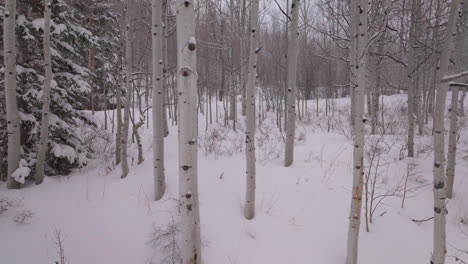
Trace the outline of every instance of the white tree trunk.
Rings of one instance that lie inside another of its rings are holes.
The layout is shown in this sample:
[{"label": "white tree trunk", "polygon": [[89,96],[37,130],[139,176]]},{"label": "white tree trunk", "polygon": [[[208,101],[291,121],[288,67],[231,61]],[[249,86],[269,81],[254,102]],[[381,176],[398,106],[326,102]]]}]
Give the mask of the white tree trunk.
[{"label": "white tree trunk", "polygon": [[251,3],[250,17],[249,44],[250,42],[249,51],[248,71],[246,91],[246,169],[246,200],[244,210],[244,215],[246,219],[252,219],[255,214],[255,200],[256,178],[256,168],[255,145],[255,88],[257,55],[258,30],[259,32],[258,21],[259,0],[252,0]]},{"label": "white tree trunk", "polygon": [[447,84],[441,81],[443,76],[448,72],[449,60],[453,47],[453,40],[457,33],[456,26],[457,13],[460,0],[452,0],[450,10],[445,36],[445,41],[442,49],[442,53],[440,57],[439,66],[436,71],[437,84],[437,88],[436,102],[434,114],[434,217],[433,246],[433,254],[431,260],[433,264],[444,264],[446,253],[446,213],[447,215],[446,204],[445,165],[445,136],[444,117],[446,102]]},{"label": "white tree trunk", "polygon": [[127,17],[125,4],[121,2],[122,8],[122,19],[123,23],[121,24],[120,43],[120,49],[118,55],[118,60],[119,66],[116,89],[116,106],[117,118],[116,141],[116,161],[115,165],[120,164],[122,151],[121,145],[122,141],[122,110],[121,99],[123,78],[122,74],[123,68],[123,56],[125,41],[124,32],[126,32],[126,17]]},{"label": "white tree trunk", "polygon": [[16,0],[5,0],[4,27],[4,35],[3,39],[4,43],[5,83],[6,114],[7,120],[8,143],[7,174],[7,187],[10,189],[16,189],[20,187],[20,184],[11,176],[19,166],[21,144],[20,127],[21,123],[18,110],[16,94],[16,75],[16,38],[15,29],[16,7]]},{"label": "white tree trunk", "polygon": [[[350,32],[349,57],[350,65],[349,63],[350,69],[349,73],[350,85],[350,125],[354,128],[356,112],[355,109],[356,104],[355,95],[355,87],[357,82],[356,78],[357,72],[357,63],[356,59],[357,49],[357,21],[358,17],[357,13],[357,1],[350,0]],[[318,111],[318,100],[317,102],[317,113]]]},{"label": "white tree trunk", "polygon": [[128,175],[129,169],[127,153],[128,147],[128,140],[130,117],[130,108],[132,95],[133,91],[132,86],[132,57],[131,34],[131,22],[130,9],[131,5],[128,3],[132,0],[127,0],[126,23],[126,27],[125,31],[126,37],[125,53],[126,79],[126,89],[125,104],[123,125],[122,129],[121,150],[121,163],[122,173],[121,178],[124,178]]},{"label": "white tree trunk", "polygon": [[460,96],[459,107],[459,115],[461,116],[465,116],[464,106],[464,102],[466,95],[466,89],[463,89],[462,94],[461,98]]},{"label": "white tree trunk", "polygon": [[357,33],[356,40],[357,49],[350,52],[358,52],[351,56],[356,59],[356,72],[355,101],[355,119],[354,129],[355,139],[353,157],[353,182],[349,221],[346,264],[357,264],[358,242],[360,225],[362,198],[364,165],[363,159],[363,155],[365,140],[365,118],[364,107],[365,103],[364,99],[366,88],[366,66],[367,62],[366,47],[368,39],[367,14],[368,10],[368,0],[351,0],[351,8],[356,10],[351,11],[351,15],[356,15],[357,19],[352,21],[356,23],[349,25],[355,29],[350,31]]},{"label": "white tree trunk", "polygon": [[46,153],[48,148],[49,119],[50,103],[50,93],[52,77],[52,73],[51,48],[50,43],[51,39],[50,32],[51,18],[52,0],[45,0],[44,23],[44,59],[45,75],[43,93],[42,99],[43,103],[42,108],[42,116],[41,121],[40,140],[38,146],[38,150],[36,168],[36,175],[35,180],[36,184],[42,183],[44,176],[44,170]]},{"label": "white tree trunk", "polygon": [[177,36],[177,85],[179,97],[178,99],[179,129],[179,186],[182,238],[181,246],[182,256],[182,264],[197,264],[201,263],[201,251],[200,222],[198,196],[197,167],[197,128],[198,124],[197,107],[197,81],[196,58],[195,24],[194,9],[194,4],[192,0],[177,0],[176,30]]},{"label": "white tree trunk", "polygon": [[163,75],[162,41],[163,36],[162,23],[162,4],[160,0],[152,0],[152,51],[153,55],[152,59],[152,80],[153,90],[152,103],[153,125],[153,164],[155,201],[163,197],[165,190],[164,159],[164,119],[163,114],[164,110]]},{"label": "white tree trunk", "polygon": [[[449,141],[446,173],[447,185],[447,198],[452,199],[455,172],[456,158],[456,147],[458,130],[457,126],[458,116],[461,112],[463,105],[462,103],[459,104],[459,89],[465,89],[467,88],[456,83],[451,83],[450,85],[452,93],[451,104],[449,135]],[[455,56],[456,64],[455,66],[456,72],[463,72],[466,66],[464,60],[467,49],[465,45],[467,29],[466,28],[468,20],[468,2],[465,0],[459,21],[458,37],[455,41]],[[462,96],[462,100],[460,102],[463,102],[465,96]]]},{"label": "white tree trunk", "polygon": [[291,9],[291,25],[289,33],[289,42],[287,58],[288,62],[287,75],[287,122],[286,135],[285,158],[285,166],[288,167],[293,163],[294,157],[294,144],[295,136],[296,114],[296,92],[297,88],[296,79],[298,51],[298,37],[299,33],[298,29],[299,5],[299,0],[292,0]]},{"label": "white tree trunk", "polygon": [[459,88],[457,84],[452,84],[450,85],[452,93],[450,113],[449,142],[446,174],[447,182],[447,198],[452,198],[454,179],[455,174],[456,156],[457,131],[458,109],[458,100]]},{"label": "white tree trunk", "polygon": [[408,137],[407,141],[408,149],[408,157],[414,157],[414,145],[415,123],[415,112],[417,112],[415,105],[416,100],[415,91],[417,88],[416,80],[417,76],[416,67],[416,43],[418,38],[419,32],[417,32],[417,23],[419,23],[418,14],[421,14],[416,10],[421,8],[421,0],[412,0],[412,7],[410,27],[409,46],[409,54],[407,71],[408,81],[408,97],[407,101],[408,105]]}]

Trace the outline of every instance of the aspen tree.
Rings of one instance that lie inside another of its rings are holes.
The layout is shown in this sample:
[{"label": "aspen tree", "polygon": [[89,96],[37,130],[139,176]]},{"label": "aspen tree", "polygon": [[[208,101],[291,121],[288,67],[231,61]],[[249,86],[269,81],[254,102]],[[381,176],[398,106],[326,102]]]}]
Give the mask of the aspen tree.
[{"label": "aspen tree", "polygon": [[178,101],[179,151],[179,186],[181,221],[181,229],[182,237],[181,246],[182,264],[197,264],[202,263],[200,230],[200,221],[198,197],[197,166],[197,128],[198,124],[197,109],[197,75],[195,25],[194,2],[191,0],[177,0],[176,4],[177,8],[176,22],[177,44],[177,79]]},{"label": "aspen tree", "polygon": [[431,261],[434,264],[444,264],[447,250],[446,247],[446,213],[447,215],[446,202],[445,167],[445,135],[444,116],[446,103],[447,83],[441,82],[442,78],[448,71],[449,61],[450,55],[453,49],[453,40],[457,33],[456,26],[457,11],[459,6],[460,0],[452,0],[450,7],[449,16],[445,35],[445,39],[440,57],[439,64],[436,70],[436,86],[437,91],[434,115],[434,205],[434,220],[433,243],[433,251]]},{"label": "aspen tree", "polygon": [[49,121],[50,105],[50,93],[52,78],[52,74],[51,44],[50,46],[51,36],[50,28],[51,22],[51,18],[52,0],[45,0],[44,11],[44,59],[45,75],[43,91],[42,98],[43,103],[42,108],[42,116],[41,121],[40,140],[38,146],[38,150],[36,168],[36,173],[35,180],[36,184],[42,183],[44,176],[44,172],[45,158],[48,146]]},{"label": "aspen tree", "polygon": [[[463,85],[458,83],[450,83],[452,94],[450,112],[450,121],[449,130],[447,166],[446,170],[447,188],[447,198],[451,199],[453,194],[453,189],[455,173],[457,141],[457,123],[458,115],[463,111],[462,104],[464,97],[463,95],[459,107],[459,89],[465,90],[467,85]],[[458,35],[455,44],[456,64],[455,68],[458,72],[462,72],[466,66],[464,59],[465,51],[466,53],[465,41],[467,32],[466,28],[468,21],[468,2],[465,0],[462,9],[458,29]]]},{"label": "aspen tree", "polygon": [[122,129],[121,150],[121,163],[122,173],[121,178],[125,178],[128,174],[129,170],[128,159],[127,155],[129,127],[130,119],[130,112],[131,100],[133,91],[132,86],[132,57],[131,34],[131,19],[130,12],[131,6],[130,2],[131,0],[127,0],[126,20],[125,37],[126,44],[125,47],[125,55],[126,77],[126,89],[125,104],[123,125]]},{"label": "aspen tree", "polygon": [[368,38],[367,18],[368,4],[368,0],[351,0],[351,10],[351,16],[358,16],[351,25],[351,31],[357,34],[352,36],[356,38],[356,49],[352,49],[350,53],[357,52],[349,57],[356,59],[356,77],[355,96],[354,100],[355,104],[354,131],[353,172],[353,177],[352,192],[349,221],[346,264],[356,264],[358,253],[358,243],[360,224],[362,200],[364,165],[363,159],[365,138],[365,122],[366,122],[364,110],[366,85],[367,44]]},{"label": "aspen tree", "polygon": [[152,101],[153,127],[153,166],[155,199],[158,200],[163,197],[165,190],[164,159],[164,123],[163,110],[164,112],[163,74],[162,41],[163,36],[162,33],[162,4],[160,0],[152,0],[152,55],[152,86],[153,84]]},{"label": "aspen tree", "polygon": [[246,219],[252,219],[255,214],[255,200],[256,178],[255,140],[255,87],[257,60],[257,46],[259,30],[258,23],[258,18],[259,0],[251,0],[250,20],[249,43],[250,43],[249,50],[248,72],[246,90],[246,168],[246,201],[244,209],[244,215]]},{"label": "aspen tree", "polygon": [[289,42],[287,58],[288,62],[287,75],[287,118],[286,136],[285,157],[285,166],[288,167],[293,163],[294,157],[295,126],[296,124],[296,94],[297,86],[296,81],[298,50],[298,34],[299,0],[292,0],[291,9],[291,27],[289,33]]},{"label": "aspen tree", "polygon": [[448,148],[448,153],[446,173],[447,185],[447,190],[446,194],[447,198],[452,199],[455,171],[456,159],[457,130],[458,108],[458,102],[459,88],[465,88],[459,84],[455,83],[450,83],[451,90],[452,94],[450,110],[450,118]]},{"label": "aspen tree", "polygon": [[419,40],[418,39],[419,34],[417,24],[420,23],[420,17],[418,16],[421,12],[416,9],[421,9],[421,0],[412,0],[411,17],[410,27],[409,44],[409,55],[407,71],[408,81],[409,79],[408,88],[408,137],[407,141],[408,149],[408,157],[414,157],[414,145],[415,123],[415,112],[417,112],[417,109],[415,109],[415,90],[417,89],[416,78],[417,71],[416,64],[416,44]]},{"label": "aspen tree", "polygon": [[16,83],[16,36],[15,32],[16,24],[16,0],[5,0],[4,23],[4,35],[3,40],[4,44],[5,82],[5,90],[6,112],[7,123],[8,143],[7,174],[7,187],[10,189],[15,189],[20,188],[20,183],[15,180],[12,176],[19,166],[20,158],[21,141],[20,130],[21,121],[20,120],[17,102],[16,91],[17,84]]},{"label": "aspen tree", "polygon": [[124,3],[122,3],[122,20],[123,22],[121,26],[120,41],[118,57],[118,61],[120,66],[118,72],[117,83],[116,92],[115,90],[116,96],[116,110],[117,114],[116,115],[117,119],[116,140],[116,165],[120,164],[121,160],[122,148],[121,146],[122,142],[122,126],[123,128],[122,119],[122,105],[121,99],[123,78],[122,74],[123,70],[123,62],[125,39],[124,34],[126,31],[126,24],[127,16],[126,7]]}]

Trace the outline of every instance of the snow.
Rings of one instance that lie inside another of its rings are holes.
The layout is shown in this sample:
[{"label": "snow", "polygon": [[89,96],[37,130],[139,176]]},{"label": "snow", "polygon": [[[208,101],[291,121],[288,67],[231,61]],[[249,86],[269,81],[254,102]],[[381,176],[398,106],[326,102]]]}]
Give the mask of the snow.
[{"label": "snow", "polygon": [[29,167],[26,165],[28,165],[26,161],[27,160],[22,159],[20,162],[18,169],[17,169],[13,172],[12,176],[15,180],[16,181],[20,183],[25,183],[26,176],[27,177],[28,177],[31,171]]},{"label": "snow", "polygon": [[448,82],[453,80],[461,78],[468,75],[468,70],[466,71],[460,72],[455,74],[449,75],[444,76],[442,79],[442,81]]},{"label": "snow", "polygon": [[[241,264],[304,264],[314,262],[325,264],[344,263],[345,258],[352,175],[352,142],[344,136],[345,132],[326,133],[329,120],[322,113],[316,118],[313,103],[309,103],[312,112],[309,120],[299,121],[294,164],[288,168],[283,167],[283,140],[276,128],[274,119],[265,121],[257,127],[257,168],[256,213],[254,220],[245,220],[242,213],[245,188],[245,155],[240,151],[244,137],[242,120],[235,132],[217,124],[205,132],[204,116],[200,116],[198,165],[201,226],[204,264],[234,263]],[[54,230],[60,230],[64,236],[65,254],[70,263],[111,263],[115,264],[144,263],[159,264],[166,253],[150,245],[153,226],[166,226],[173,218],[177,219],[178,171],[177,128],[172,125],[165,148],[167,191],[162,201],[153,201],[151,129],[141,130],[146,160],[141,164],[136,166],[137,149],[133,145],[129,150],[131,168],[129,176],[120,180],[120,168],[99,158],[95,163],[68,176],[58,177],[46,177],[41,186],[29,185],[19,190],[6,190],[5,184],[0,186],[0,196],[22,201],[17,207],[0,214],[0,254],[4,263],[13,264],[32,263],[54,263],[57,259]],[[417,174],[408,180],[408,188],[416,188],[409,193],[402,210],[400,196],[388,197],[376,211],[370,231],[366,232],[363,216],[362,219],[359,252],[359,264],[428,263],[432,249],[432,220],[417,224],[410,219],[424,219],[433,215],[432,184],[432,153],[421,151],[433,142],[430,134],[416,137],[416,157],[411,160],[399,158],[400,147],[404,142],[404,124],[392,127],[398,134],[384,137],[391,148],[383,157],[382,175],[378,185],[380,193],[399,185],[406,175],[407,164],[411,161],[417,164]],[[459,230],[468,230],[460,219],[468,219],[468,195],[467,160],[463,159],[468,150],[468,130],[465,124],[460,138],[455,181],[455,196],[448,204],[447,230],[448,234],[448,256],[457,255],[453,247],[467,249],[466,239]],[[405,103],[405,96],[385,97],[385,105],[401,114],[399,107]],[[31,210],[34,214],[27,224],[18,224],[11,220],[20,210]],[[63,145],[53,145],[54,154],[72,159],[78,155]],[[208,148],[210,134],[217,133],[222,144],[216,144]],[[388,114],[388,120],[406,120],[399,115]],[[344,106],[350,99],[336,100],[338,108]],[[455,257],[447,257],[447,264],[455,264]],[[21,254],[8,254],[25,248],[29,249]],[[368,143],[375,137],[367,136]],[[348,113],[340,109],[342,115]]]},{"label": "snow", "polygon": [[67,145],[54,143],[52,145],[52,151],[51,151],[54,155],[55,156],[60,158],[60,157],[68,159],[70,163],[72,163],[76,160],[77,156],[75,149]]}]

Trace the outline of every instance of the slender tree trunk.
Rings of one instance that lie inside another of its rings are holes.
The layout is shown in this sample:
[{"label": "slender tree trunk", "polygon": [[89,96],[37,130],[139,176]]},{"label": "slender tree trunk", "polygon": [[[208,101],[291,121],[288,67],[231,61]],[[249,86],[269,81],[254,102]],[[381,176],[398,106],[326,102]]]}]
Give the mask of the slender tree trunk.
[{"label": "slender tree trunk", "polygon": [[452,197],[454,181],[455,174],[456,156],[457,130],[458,108],[458,100],[459,88],[457,84],[452,84],[450,85],[452,93],[450,113],[449,142],[446,174],[447,182],[447,198],[451,199]]},{"label": "slender tree trunk", "polygon": [[36,184],[42,183],[44,177],[45,157],[47,152],[48,144],[49,121],[50,101],[50,93],[52,77],[52,68],[50,38],[51,13],[52,5],[52,0],[45,0],[44,17],[44,57],[45,77],[44,82],[43,95],[42,99],[43,101],[40,136],[40,140],[38,146],[38,150],[36,168],[36,175],[35,180]]},{"label": "slender tree trunk", "polygon": [[445,165],[445,135],[444,117],[446,101],[447,84],[441,82],[442,77],[448,72],[449,60],[453,47],[453,41],[457,33],[456,26],[457,11],[459,6],[460,0],[452,0],[450,8],[449,18],[445,35],[445,40],[436,74],[437,82],[437,89],[436,102],[434,114],[434,203],[434,217],[433,246],[433,252],[431,260],[433,264],[444,264],[446,255],[446,213],[447,215],[446,204]]},{"label": "slender tree trunk", "polygon": [[296,97],[297,83],[296,85],[298,50],[298,28],[299,0],[293,0],[291,6],[291,26],[289,34],[289,42],[287,58],[288,59],[287,80],[287,123],[285,154],[285,166],[288,167],[293,163],[294,157],[294,144],[295,136],[296,114],[295,103]]},{"label": "slender tree trunk", "polygon": [[164,121],[163,112],[165,111],[164,107],[163,78],[163,72],[162,43],[163,39],[162,20],[162,5],[161,0],[152,0],[152,54],[152,74],[153,94],[152,98],[153,130],[153,162],[154,184],[155,200],[159,200],[163,197],[165,190],[164,146]]},{"label": "slender tree trunk", "polygon": [[463,89],[462,94],[461,98],[460,96],[459,107],[459,115],[461,116],[465,116],[464,106],[464,102],[466,95],[466,89]]},{"label": "slender tree trunk", "polygon": [[[450,121],[448,147],[448,152],[446,173],[447,185],[447,193],[446,191],[447,198],[452,199],[455,173],[457,142],[457,137],[458,131],[457,124],[459,112],[458,102],[459,98],[459,89],[464,89],[468,88],[468,85],[463,85],[456,83],[450,83],[452,94],[450,112]],[[468,20],[468,1],[464,0],[462,9],[459,21],[459,35],[455,41],[455,45],[456,63],[455,68],[458,73],[464,70],[466,66],[463,59],[466,54],[466,34],[467,30],[466,28]],[[464,100],[464,95],[461,99]]]},{"label": "slender tree trunk", "polygon": [[21,141],[20,128],[21,123],[18,110],[16,92],[17,83],[16,82],[16,36],[15,32],[16,24],[16,0],[5,0],[4,21],[4,35],[3,40],[4,44],[5,82],[6,117],[7,119],[8,146],[7,169],[7,187],[10,189],[15,189],[20,188],[20,183],[13,178],[13,174],[19,166],[20,158]]},{"label": "slender tree trunk", "polygon": [[115,89],[116,97],[116,112],[117,112],[116,116],[117,120],[116,137],[116,165],[119,165],[121,161],[122,147],[121,148],[122,140],[122,126],[123,128],[122,119],[122,98],[121,100],[122,91],[123,75],[122,77],[123,69],[123,62],[125,39],[123,33],[126,32],[126,8],[124,3],[122,3],[122,20],[123,22],[121,26],[120,41],[120,47],[118,57],[119,70],[117,72],[117,84]]},{"label": "slender tree trunk", "polygon": [[133,92],[132,85],[132,57],[131,34],[131,18],[130,14],[131,4],[128,3],[132,0],[127,0],[126,21],[126,28],[125,32],[126,36],[125,54],[126,78],[126,90],[125,103],[124,116],[122,136],[121,143],[121,163],[122,173],[121,178],[124,178],[128,175],[129,169],[127,153],[128,147],[128,140],[130,117],[130,109],[132,96]]},{"label": "slender tree trunk", "polygon": [[355,136],[354,140],[353,165],[353,179],[352,196],[350,210],[348,235],[346,264],[357,264],[359,234],[361,213],[362,201],[363,183],[364,165],[363,158],[365,139],[365,120],[364,107],[365,103],[364,99],[366,88],[366,66],[367,62],[366,47],[368,39],[368,29],[367,22],[368,0],[351,0],[351,16],[357,16],[357,19],[353,20],[354,24],[351,24],[351,32],[356,32],[356,49],[351,50],[351,53],[356,52],[349,57],[356,59],[356,71],[355,102],[355,117],[354,132]]},{"label": "slender tree trunk", "polygon": [[256,73],[257,53],[256,49],[257,45],[258,28],[258,18],[259,0],[251,0],[250,26],[249,53],[248,73],[246,91],[246,171],[246,201],[244,209],[244,215],[246,219],[253,219],[255,212],[255,199],[256,177],[255,142],[255,88]]},{"label": "slender tree trunk", "polygon": [[192,0],[178,0],[176,4],[177,8],[176,22],[177,44],[177,83],[179,98],[179,173],[179,186],[182,240],[181,244],[182,264],[197,264],[202,263],[200,229],[200,221],[198,195],[197,166],[197,86],[196,53],[195,26],[194,6]]},{"label": "slender tree trunk", "polygon": [[408,136],[407,140],[408,150],[408,157],[414,157],[414,143],[415,117],[415,113],[418,109],[415,109],[415,104],[416,100],[415,91],[417,88],[417,80],[416,58],[416,43],[418,40],[417,35],[420,33],[416,32],[417,30],[417,23],[420,23],[417,16],[418,12],[417,9],[421,8],[421,0],[412,0],[410,31],[409,50],[409,59],[407,71],[408,81],[408,100],[407,98],[408,106]]}]

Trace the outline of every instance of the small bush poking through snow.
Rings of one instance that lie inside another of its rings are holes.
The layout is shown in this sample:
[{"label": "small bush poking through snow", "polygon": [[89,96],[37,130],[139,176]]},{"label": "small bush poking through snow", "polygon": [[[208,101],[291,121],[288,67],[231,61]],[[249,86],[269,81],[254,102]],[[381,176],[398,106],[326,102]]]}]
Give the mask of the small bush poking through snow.
[{"label": "small bush poking through snow", "polygon": [[213,154],[217,158],[221,156],[233,156],[236,152],[240,152],[243,150],[244,142],[244,134],[239,131],[233,131],[232,129],[218,126],[213,126],[199,136],[198,141],[198,145],[203,151],[205,155]]},{"label": "small bush poking through snow", "polygon": [[18,224],[27,224],[30,219],[34,216],[34,213],[28,210],[23,210],[17,214],[13,217],[13,221],[17,223]]},{"label": "small bush poking through snow", "polygon": [[159,226],[153,224],[153,230],[151,234],[151,237],[148,243],[154,250],[159,259],[156,263],[163,264],[177,264],[182,263],[181,250],[177,239],[181,232],[180,225],[176,220],[172,217],[171,221],[165,225]]}]

